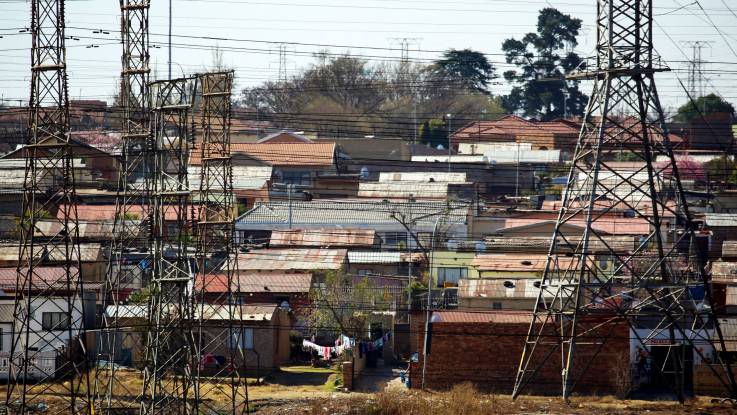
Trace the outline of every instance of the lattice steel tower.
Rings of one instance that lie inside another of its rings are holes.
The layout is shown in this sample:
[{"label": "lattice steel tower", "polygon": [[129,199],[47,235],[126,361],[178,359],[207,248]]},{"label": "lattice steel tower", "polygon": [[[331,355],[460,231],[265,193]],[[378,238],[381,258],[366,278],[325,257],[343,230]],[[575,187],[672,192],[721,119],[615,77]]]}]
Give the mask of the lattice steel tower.
[{"label": "lattice steel tower", "polygon": [[192,329],[196,318],[192,301],[192,284],[193,262],[189,251],[193,234],[193,214],[187,168],[191,149],[193,145],[193,126],[191,122],[191,114],[197,82],[189,78],[152,82],[149,91],[152,101],[152,128],[154,144],[154,181],[152,189],[152,222],[153,266],[152,275],[147,289],[150,296],[147,313],[147,332],[144,340],[145,350],[141,410],[142,414],[197,413],[196,407],[199,403],[196,379],[195,342]]},{"label": "lattice steel tower", "polygon": [[[74,169],[75,160],[69,136],[69,115],[65,45],[64,0],[32,0],[31,91],[29,105],[29,139],[23,151],[26,163],[20,230],[19,262],[15,295],[15,314],[9,366],[9,381],[5,404],[11,413],[25,413],[39,410],[38,404],[49,401],[48,394],[53,393],[56,397],[50,410],[54,413],[88,413],[90,404],[86,334],[85,299],[80,271],[80,250],[78,238]],[[57,263],[57,268],[45,268],[50,261]]]},{"label": "lattice steel tower", "polygon": [[[198,388],[200,396],[213,398],[200,400],[200,410],[209,413],[244,413],[248,411],[247,388],[245,374],[244,328],[239,301],[240,290],[233,243],[234,229],[234,204],[233,179],[230,148],[231,93],[233,82],[233,72],[214,72],[200,75],[201,96],[202,138],[196,151],[200,160],[199,189],[196,205],[198,209],[195,291],[194,300],[198,322],[196,333],[197,346],[196,361],[205,362],[208,355],[222,355],[225,348],[228,361],[223,364],[198,364]],[[208,296],[207,286],[226,285],[226,290],[216,297]],[[216,314],[220,319],[212,319]]]},{"label": "lattice steel tower", "polygon": [[[641,346],[663,345],[667,351],[665,360],[653,369],[666,380],[682,400],[684,392],[684,366],[689,358],[686,351],[692,348],[695,359],[714,358],[712,369],[734,396],[735,384],[728,366],[712,348],[718,342],[725,351],[723,338],[710,304],[710,283],[694,247],[694,225],[690,217],[654,82],[654,73],[667,70],[653,53],[652,0],[598,0],[597,5],[597,56],[573,77],[593,80],[593,89],[574,156],[529,331],[515,382],[513,396],[518,396],[523,389],[544,387],[548,380],[560,379],[563,397],[567,398],[575,387],[601,381],[606,375],[599,370],[598,377],[586,377],[587,369],[598,360],[597,368],[623,364],[628,368],[635,351],[625,350],[627,362],[600,361],[612,357],[605,345],[615,337],[629,338]],[[639,241],[628,247],[616,247],[612,239],[612,219],[618,216],[643,228]],[[638,162],[627,168],[611,165],[623,155]],[[625,325],[627,335],[617,330]]]},{"label": "lattice steel tower", "polygon": [[121,33],[123,46],[121,80],[119,102],[123,110],[121,160],[109,262],[103,286],[103,308],[98,362],[106,361],[107,365],[98,365],[95,381],[95,394],[98,412],[108,413],[116,407],[132,405],[141,390],[130,390],[128,383],[116,378],[117,365],[131,365],[131,356],[122,354],[122,350],[132,350],[138,341],[136,337],[144,330],[127,327],[121,322],[123,318],[130,317],[123,312],[124,301],[131,292],[145,287],[150,276],[152,258],[150,233],[152,217],[150,192],[152,187],[153,171],[153,145],[149,122],[149,105],[147,92],[149,77],[149,12],[150,4],[148,0],[121,0]]}]

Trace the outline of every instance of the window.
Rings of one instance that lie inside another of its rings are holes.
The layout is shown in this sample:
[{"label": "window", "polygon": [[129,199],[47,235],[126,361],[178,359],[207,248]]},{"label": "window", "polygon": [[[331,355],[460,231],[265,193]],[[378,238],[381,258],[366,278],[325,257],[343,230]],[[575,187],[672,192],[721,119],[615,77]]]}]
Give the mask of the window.
[{"label": "window", "polygon": [[407,234],[404,232],[388,232],[383,235],[383,240],[385,245],[389,246],[393,246],[395,247],[401,244],[406,247],[407,239]]},{"label": "window", "polygon": [[67,313],[61,312],[42,312],[42,329],[48,331],[57,331],[69,329],[70,325],[69,317]]},{"label": "window", "polygon": [[492,307],[492,309],[497,310],[503,309],[502,308],[502,303],[500,302],[493,302]]},{"label": "window", "polygon": [[457,268],[439,267],[438,270],[438,278],[437,285],[438,287],[451,286],[457,286],[460,279],[466,278],[467,272],[467,268]]},{"label": "window", "polygon": [[311,177],[310,172],[302,171],[285,171],[281,174],[283,175],[282,180],[283,183],[296,185],[309,186],[311,185]]},{"label": "window", "polygon": [[253,349],[253,328],[234,328],[232,332],[232,336],[230,340],[230,349]]}]

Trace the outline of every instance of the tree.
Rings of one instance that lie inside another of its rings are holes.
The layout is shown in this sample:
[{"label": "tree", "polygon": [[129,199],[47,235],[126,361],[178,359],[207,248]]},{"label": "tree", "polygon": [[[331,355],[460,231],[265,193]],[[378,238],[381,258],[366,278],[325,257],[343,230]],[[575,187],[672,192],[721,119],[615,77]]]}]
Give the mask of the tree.
[{"label": "tree", "polygon": [[[302,73],[284,82],[268,82],[242,92],[238,105],[258,110],[260,120],[269,120],[280,127],[316,132],[321,135],[339,137],[363,137],[368,134],[383,137],[413,137],[415,130],[423,121],[438,118],[447,113],[453,113],[453,126],[460,127],[472,120],[493,118],[504,112],[500,98],[477,90],[492,76],[483,56],[472,65],[480,71],[475,73],[464,69],[453,70],[459,58],[445,59],[443,64],[422,65],[403,62],[393,66],[386,64],[372,64],[365,60],[346,54],[338,56],[321,53],[315,55],[315,61]],[[450,77],[456,81],[446,81],[441,75]],[[463,78],[467,73],[471,78]]]},{"label": "tree", "polygon": [[711,94],[697,98],[695,101],[691,100],[679,108],[675,117],[675,120],[681,122],[688,122],[692,120],[697,119],[709,114],[720,113],[728,113],[734,117],[735,111],[733,105],[713,93]]},{"label": "tree", "polygon": [[429,144],[433,147],[441,145],[447,149],[448,141],[447,122],[443,119],[431,119],[426,121],[420,126],[419,133],[420,141],[424,144]]},{"label": "tree", "polygon": [[388,307],[379,290],[374,287],[366,277],[356,282],[353,277],[340,272],[328,272],[319,286],[311,290],[310,297],[313,304],[307,310],[307,322],[314,333],[320,331],[335,334],[344,334],[350,337],[362,338],[367,329],[371,312],[384,310]]},{"label": "tree", "polygon": [[562,117],[566,115],[582,115],[586,104],[586,96],[579,91],[577,81],[566,80],[565,76],[582,63],[581,58],[572,51],[577,45],[577,37],[582,24],[581,20],[562,13],[554,8],[544,8],[539,13],[536,33],[528,33],[520,40],[512,38],[505,40],[502,45],[508,63],[516,65],[518,69],[504,72],[504,78],[514,86],[509,95],[504,97],[503,101],[507,110],[546,120]]},{"label": "tree", "polygon": [[443,53],[442,59],[437,60],[429,68],[439,86],[447,86],[454,89],[464,89],[470,91],[488,94],[488,84],[495,76],[493,67],[484,54],[468,49],[459,50],[451,49]]}]

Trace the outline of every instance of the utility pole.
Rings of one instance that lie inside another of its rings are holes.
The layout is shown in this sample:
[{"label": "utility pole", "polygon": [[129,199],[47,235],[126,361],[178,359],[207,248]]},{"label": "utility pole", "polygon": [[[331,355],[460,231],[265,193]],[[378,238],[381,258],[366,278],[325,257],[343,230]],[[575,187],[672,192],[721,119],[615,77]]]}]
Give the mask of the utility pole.
[{"label": "utility pole", "polygon": [[[60,413],[91,413],[88,348],[86,333],[87,313],[93,311],[86,308],[80,261],[73,148],[69,133],[69,108],[65,40],[65,0],[31,0],[31,77],[27,143],[22,152],[26,164],[20,225],[20,238],[13,322],[5,405],[15,414],[35,413],[48,398],[48,386],[54,384],[54,411]],[[52,282],[42,266],[50,258],[60,262],[57,280]],[[52,312],[54,319],[42,318]]]},{"label": "utility pole", "polygon": [[451,128],[452,122],[452,114],[448,113],[446,115],[448,123],[447,135],[448,137],[448,171],[449,175],[451,172],[451,168],[452,148],[452,140],[451,136],[452,126]]},{"label": "utility pole", "polygon": [[[693,360],[706,359],[704,350],[726,350],[723,336],[711,302],[710,278],[700,260],[695,243],[695,229],[684,194],[654,80],[655,73],[668,71],[654,55],[652,0],[597,0],[597,55],[592,63],[568,79],[592,79],[594,84],[573,160],[533,314],[514,385],[513,397],[517,397],[523,390],[556,381],[550,374],[560,372],[561,396],[568,400],[575,386],[586,386],[585,374],[590,367],[618,365],[610,351],[602,353],[605,343],[633,335],[640,348],[650,350],[652,336],[660,336],[667,357],[663,363],[652,367],[682,401],[685,395],[686,351],[694,353]],[[649,229],[634,250],[612,247],[600,225],[612,220],[622,206],[630,209]],[[737,387],[729,362],[716,353],[709,368],[733,398],[737,397]],[[634,172],[623,172],[608,165],[621,147],[642,161],[643,167]],[[596,264],[603,258],[617,258],[616,262],[603,269]],[[679,229],[667,240],[665,233],[675,222]],[[620,112],[635,119],[635,124],[623,124]],[[566,225],[572,222],[584,227],[583,233]],[[612,202],[603,207],[599,202],[605,198]],[[659,157],[668,161],[664,164],[654,163]],[[665,215],[673,217],[670,224],[663,219]],[[648,335],[640,335],[644,329],[652,330]],[[669,195],[675,196],[675,208]]]},{"label": "utility pole", "polygon": [[[150,130],[148,86],[150,72],[149,35],[149,0],[122,0],[120,4],[121,12],[121,34],[123,47],[121,76],[122,136],[121,160],[116,199],[116,213],[114,219],[110,252],[102,289],[101,345],[98,349],[98,361],[108,361],[108,366],[96,368],[94,393],[97,411],[108,414],[114,409],[114,402],[135,401],[140,395],[141,390],[130,390],[127,382],[122,382],[117,375],[118,365],[126,364],[117,353],[116,344],[129,344],[135,340],[136,331],[119,322],[120,313],[126,298],[126,292],[132,288],[141,290],[147,286],[152,256],[150,238],[152,214],[151,195],[153,180],[152,136]],[[132,256],[134,264],[129,264],[128,259]]]}]

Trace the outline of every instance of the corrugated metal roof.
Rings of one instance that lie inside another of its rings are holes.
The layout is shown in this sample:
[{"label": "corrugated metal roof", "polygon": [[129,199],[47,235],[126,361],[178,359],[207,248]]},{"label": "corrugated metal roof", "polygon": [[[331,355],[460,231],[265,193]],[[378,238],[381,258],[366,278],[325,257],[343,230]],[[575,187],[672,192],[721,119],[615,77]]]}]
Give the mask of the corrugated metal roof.
[{"label": "corrugated metal roof", "polygon": [[716,261],[712,263],[711,268],[712,278],[714,281],[730,283],[737,283],[737,262]]},{"label": "corrugated metal roof", "polygon": [[[243,154],[262,161],[274,166],[304,166],[329,167],[334,165],[335,143],[323,142],[315,142],[311,143],[231,143],[231,154]],[[196,148],[191,151],[190,164],[195,165],[201,165],[201,157],[199,149]]]},{"label": "corrugated metal roof", "polygon": [[486,298],[507,298],[530,299],[536,299],[540,290],[533,284],[540,280],[534,279],[460,279],[458,289],[458,296],[466,298],[475,298],[479,297]]},{"label": "corrugated metal roof", "polygon": [[398,264],[402,262],[402,253],[398,251],[348,251],[348,261],[352,264]]},{"label": "corrugated metal roof", "polygon": [[484,323],[507,324],[530,324],[532,317],[532,313],[524,311],[517,312],[513,311],[481,312],[455,311],[437,311],[432,313],[431,321],[435,323]]},{"label": "corrugated metal roof", "polygon": [[500,142],[479,142],[477,143],[459,143],[458,146],[460,154],[475,155],[484,155],[489,152],[500,151],[512,151],[516,152],[519,148],[519,151],[532,151],[532,143]]},{"label": "corrugated metal roof", "polygon": [[737,241],[723,241],[722,246],[722,256],[725,257],[737,257]]},{"label": "corrugated metal roof", "polygon": [[[471,261],[471,266],[476,268],[481,272],[485,271],[502,272],[536,272],[540,273],[545,270],[547,255],[517,254],[479,254]],[[556,259],[556,264],[550,266],[557,266],[557,268],[562,270],[577,266],[580,261],[580,257],[562,257],[558,256]],[[589,256],[589,262],[593,260]],[[505,276],[500,278],[509,278]]]},{"label": "corrugated metal roof", "polygon": [[[629,218],[614,216],[602,216],[592,223],[592,228],[598,231],[614,235],[644,235],[650,233],[650,225],[645,219],[639,218]],[[551,223],[555,224],[555,219],[531,218],[506,218],[504,228],[500,230],[501,233],[512,228],[526,227]],[[569,219],[565,222],[567,225],[580,227],[584,229],[586,225],[586,219],[575,217]]]},{"label": "corrugated metal roof", "polygon": [[5,323],[13,323],[15,320],[15,309],[13,300],[8,300],[10,301],[0,303],[0,322]]},{"label": "corrugated metal roof", "polygon": [[407,198],[411,197],[431,199],[433,198],[444,199],[448,197],[449,186],[447,182],[419,182],[398,181],[394,182],[359,182],[358,197],[375,198]]},{"label": "corrugated metal roof", "polygon": [[[263,188],[272,177],[272,166],[247,166],[233,165],[232,170],[233,190],[253,190]],[[201,181],[201,166],[197,165],[190,165],[188,168],[188,176],[190,189],[199,189]]]},{"label": "corrugated metal roof", "polygon": [[334,270],[340,269],[343,265],[347,254],[347,249],[265,249],[250,252],[239,255],[238,262],[238,269],[242,271],[251,270]]},{"label": "corrugated metal roof", "polygon": [[277,309],[277,304],[260,304],[256,305],[252,304],[242,305],[218,304],[205,304],[201,306],[196,306],[195,312],[195,316],[201,316],[203,320],[240,321],[270,321]]},{"label": "corrugated metal roof", "polygon": [[[486,164],[489,162],[486,156],[464,155],[450,155],[450,163],[482,163]],[[414,162],[427,162],[448,163],[448,155],[428,155],[426,156],[412,156],[411,161]]]},{"label": "corrugated metal roof", "polygon": [[[94,262],[99,260],[99,256],[102,252],[101,243],[84,243],[80,245],[81,262]],[[19,246],[15,244],[10,245],[0,245],[0,260],[5,261],[19,261]],[[65,261],[66,255],[59,250],[53,250],[48,253],[48,259],[54,261]],[[34,256],[39,257],[43,252],[43,245],[35,245]]]},{"label": "corrugated metal roof", "polygon": [[490,163],[509,164],[520,162],[523,163],[559,163],[561,154],[560,150],[532,150],[508,151],[497,150],[484,153],[484,156],[488,159]]},{"label": "corrugated metal roof", "polygon": [[[88,205],[78,204],[75,209],[78,220],[89,221],[113,221],[117,212],[117,208],[115,204],[110,204]],[[166,221],[172,221],[177,219],[178,206],[168,206],[164,213]],[[140,205],[134,205],[129,208],[129,213],[136,216],[133,220],[142,220],[142,209]],[[60,208],[57,215],[58,219],[63,219],[64,209]],[[194,213],[196,219],[198,211],[195,208]],[[187,211],[189,215],[190,210]]]},{"label": "corrugated metal roof", "polygon": [[[357,225],[387,225],[398,226],[399,222],[394,218],[392,214],[415,218],[415,223],[419,225],[433,225],[439,216],[443,216],[449,205],[445,202],[417,200],[411,203],[407,201],[373,201],[350,199],[321,199],[312,201],[291,201],[291,215],[293,227],[299,228],[314,225],[334,228],[339,226],[350,227]],[[237,224],[289,225],[290,206],[287,201],[272,201],[265,204],[258,204],[251,210],[240,216],[237,220]],[[469,203],[450,203],[450,212],[444,223],[457,224],[466,224]]]},{"label": "corrugated metal roof", "polygon": [[[35,267],[31,279],[31,284],[34,290],[61,289],[66,288],[66,270],[62,267]],[[0,289],[8,291],[15,291],[17,282],[18,274],[16,268],[0,268]],[[77,273],[77,268],[72,268],[73,273]],[[20,271],[25,275],[25,270]],[[93,287],[88,287],[92,289]]]},{"label": "corrugated metal roof", "polygon": [[476,268],[480,271],[504,271],[527,272],[537,272],[544,271],[547,260],[547,255],[515,254],[478,254],[472,261],[470,265]]},{"label": "corrugated metal roof", "polygon": [[707,227],[737,227],[737,214],[721,213],[704,213],[704,222]]},{"label": "corrugated metal roof", "polygon": [[143,319],[147,318],[148,312],[147,306],[143,305],[134,305],[108,305],[105,312],[107,316],[115,318],[139,318]]},{"label": "corrugated metal roof", "polygon": [[466,183],[467,179],[466,173],[462,172],[453,173],[443,172],[380,172],[379,177],[379,182],[431,182],[454,183]]},{"label": "corrugated metal roof", "polygon": [[[719,318],[720,327],[725,341],[726,351],[730,351],[733,352],[737,351],[737,318],[731,317],[729,318]],[[714,346],[717,350],[721,350],[721,342],[715,342]]]},{"label": "corrugated metal roof", "polygon": [[[255,273],[240,273],[238,277],[233,278],[232,285],[232,292],[251,293],[307,293],[311,290],[313,276],[311,274],[303,273],[281,274]],[[223,274],[207,275],[207,283],[203,285],[206,292],[215,293],[222,293],[227,292],[227,276]],[[198,279],[198,286],[202,284],[202,280]]]},{"label": "corrugated metal roof", "polygon": [[[277,304],[250,304],[244,305],[196,304],[194,307],[194,316],[199,319],[201,315],[204,320],[222,320],[227,321],[231,320],[244,321],[268,321],[272,319],[273,315],[277,308]],[[138,318],[143,319],[147,318],[148,313],[147,306],[141,305],[111,305],[106,308],[106,315],[119,318]],[[172,314],[177,314],[176,308],[173,307],[169,309]]]},{"label": "corrugated metal roof", "polygon": [[358,229],[292,229],[290,230],[273,230],[271,236],[269,247],[365,247],[375,245],[376,235],[374,230]]}]

